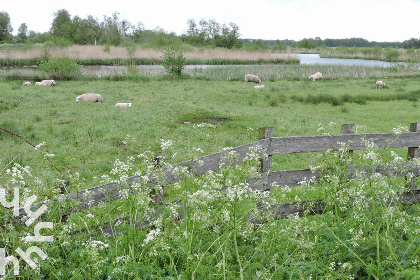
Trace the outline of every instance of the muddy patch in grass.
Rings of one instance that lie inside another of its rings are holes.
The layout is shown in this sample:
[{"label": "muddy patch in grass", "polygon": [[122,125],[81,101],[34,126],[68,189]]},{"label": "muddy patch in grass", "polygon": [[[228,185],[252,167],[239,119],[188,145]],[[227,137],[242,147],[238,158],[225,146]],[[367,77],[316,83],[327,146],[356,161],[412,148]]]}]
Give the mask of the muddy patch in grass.
[{"label": "muddy patch in grass", "polygon": [[218,115],[204,110],[188,113],[181,115],[178,119],[178,123],[184,124],[195,123],[217,123],[224,122],[230,120],[230,118]]}]

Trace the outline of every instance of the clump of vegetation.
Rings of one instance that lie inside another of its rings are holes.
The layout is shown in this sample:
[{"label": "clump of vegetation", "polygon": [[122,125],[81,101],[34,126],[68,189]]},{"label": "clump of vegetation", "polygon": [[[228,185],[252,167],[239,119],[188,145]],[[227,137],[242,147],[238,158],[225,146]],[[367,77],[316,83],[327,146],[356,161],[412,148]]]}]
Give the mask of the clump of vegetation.
[{"label": "clump of vegetation", "polygon": [[163,58],[162,64],[167,72],[179,78],[182,74],[182,72],[186,65],[186,59],[181,50],[177,49],[172,49],[168,48],[164,53],[162,56],[162,60]]},{"label": "clump of vegetation", "polygon": [[[165,204],[155,207],[149,196],[149,183],[166,183],[158,176],[152,178],[151,174],[162,174],[173,155],[174,143],[169,139],[159,139],[160,160],[157,166],[155,153],[147,150],[114,162],[108,173],[96,178],[103,184],[117,180],[121,182],[121,199],[71,214],[64,222],[60,214],[79,205],[60,197],[60,204],[52,200],[46,202],[47,210],[40,220],[53,223],[53,228],[44,230],[44,236],[54,236],[53,241],[35,243],[48,257],[36,263],[37,269],[26,268],[19,271],[23,279],[39,279],[41,274],[49,279],[130,279],[159,277],[165,279],[208,279],[210,275],[220,275],[220,279],[313,279],[324,277],[331,279],[413,279],[417,277],[420,254],[418,249],[419,205],[405,205],[400,198],[401,193],[407,191],[406,180],[370,172],[357,172],[352,178],[346,173],[349,164],[360,163],[372,171],[381,163],[403,163],[403,159],[394,151],[381,152],[366,139],[367,150],[356,154],[350,153],[346,145],[316,156],[312,170],[320,173],[319,183],[309,178],[295,187],[279,187],[272,184],[272,193],[257,190],[244,179],[257,175],[260,159],[258,154],[251,150],[242,165],[235,165],[194,178],[191,169],[180,166],[173,170],[173,177],[181,180],[165,188]],[[40,193],[49,198],[57,197],[60,190],[60,178],[52,172],[45,172],[38,178],[34,170],[12,160],[0,163],[0,187],[5,189],[8,202],[15,187],[25,185],[25,190],[20,193],[22,200]],[[0,214],[8,228],[1,233],[7,256],[15,256],[14,248],[28,248],[25,238],[35,232],[11,214],[12,209],[0,206]],[[323,215],[311,215],[310,210],[279,220],[271,210],[297,200],[303,205],[314,207],[314,201],[307,201],[308,197],[324,198],[325,211]],[[84,181],[79,171],[69,175],[71,185],[83,185]],[[224,162],[233,163],[238,156],[233,151],[225,150]],[[138,183],[128,187],[127,177],[142,174]],[[211,124],[194,124],[196,131],[214,129]],[[195,157],[201,156],[203,151],[195,148]],[[13,272],[13,265],[6,268],[10,276]],[[317,130],[327,132],[320,125]],[[397,136],[402,130],[393,130]],[[126,143],[137,140],[129,138]],[[86,193],[86,202],[91,201]],[[407,172],[408,179],[414,178]]]},{"label": "clump of vegetation", "polygon": [[39,67],[40,70],[48,75],[48,77],[55,79],[65,80],[69,80],[78,78],[81,74],[80,68],[78,64],[71,59],[66,57],[62,57],[60,58],[54,58],[47,61],[42,62]]}]

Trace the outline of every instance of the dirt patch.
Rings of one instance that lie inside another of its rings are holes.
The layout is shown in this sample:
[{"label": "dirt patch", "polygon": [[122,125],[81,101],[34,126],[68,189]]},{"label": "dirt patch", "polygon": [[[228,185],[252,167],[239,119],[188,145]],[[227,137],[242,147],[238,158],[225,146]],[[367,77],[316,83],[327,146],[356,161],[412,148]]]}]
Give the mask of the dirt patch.
[{"label": "dirt patch", "polygon": [[226,121],[227,119],[228,118],[213,117],[206,117],[205,119],[210,122],[214,123],[223,122],[221,121]]},{"label": "dirt patch", "polygon": [[229,119],[228,117],[221,116],[217,114],[215,114],[206,110],[200,110],[193,112],[185,113],[179,116],[178,121],[178,122],[183,124],[196,123],[194,124],[207,122],[210,123],[218,123],[226,121],[230,120]]}]

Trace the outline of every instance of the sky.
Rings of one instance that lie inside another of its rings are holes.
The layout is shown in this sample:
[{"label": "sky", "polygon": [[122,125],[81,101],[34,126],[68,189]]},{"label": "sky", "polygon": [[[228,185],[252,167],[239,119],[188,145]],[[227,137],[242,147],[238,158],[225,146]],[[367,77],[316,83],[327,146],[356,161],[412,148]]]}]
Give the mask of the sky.
[{"label": "sky", "polygon": [[193,19],[198,23],[200,19],[213,20],[221,24],[233,22],[238,26],[241,38],[276,40],[288,39],[297,41],[307,38],[319,37],[323,39],[363,38],[370,41],[385,42],[401,42],[413,38],[420,39],[419,17],[420,7],[420,0],[269,0],[136,0],[101,0],[40,0],[36,1],[20,0],[0,0],[0,11],[4,11],[9,14],[13,30],[12,34],[16,35],[21,24],[25,22],[29,30],[40,32],[48,32],[54,19],[54,13],[62,9],[68,10],[72,18],[78,16],[85,19],[89,15],[96,17],[102,23],[104,16],[111,17],[113,13],[118,12],[120,20],[126,20],[135,25],[140,22],[148,29],[162,28],[167,32],[175,32],[178,36],[186,32],[188,19]]}]

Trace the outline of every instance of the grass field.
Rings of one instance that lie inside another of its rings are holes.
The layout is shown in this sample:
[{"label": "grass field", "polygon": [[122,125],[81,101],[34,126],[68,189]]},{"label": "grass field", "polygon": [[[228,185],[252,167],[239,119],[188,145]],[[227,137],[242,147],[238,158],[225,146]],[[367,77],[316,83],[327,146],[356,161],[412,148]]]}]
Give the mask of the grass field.
[{"label": "grass field", "polygon": [[[357,133],[373,133],[390,132],[397,128],[406,131],[410,123],[419,122],[420,79],[409,77],[387,77],[385,89],[375,90],[376,77],[325,79],[314,83],[296,75],[289,79],[264,79],[265,89],[254,89],[253,84],[234,79],[230,81],[207,78],[170,80],[150,78],[143,81],[112,81],[106,80],[58,81],[55,87],[23,87],[20,81],[1,81],[0,86],[0,127],[19,135],[38,148],[34,147],[18,137],[0,130],[0,185],[10,191],[15,185],[25,189],[23,198],[35,193],[39,198],[54,197],[59,186],[58,179],[70,180],[70,192],[87,188],[148,169],[154,156],[164,155],[169,163],[175,163],[257,140],[259,127],[274,126],[274,136],[339,134],[342,124],[355,123]],[[240,189],[244,176],[255,173],[256,161],[247,166],[235,168],[172,186],[167,190],[168,201],[180,200],[191,208],[191,212],[175,222],[168,216],[175,206],[167,205],[168,214],[149,228],[138,230],[129,222],[117,226],[124,232],[117,237],[109,237],[96,228],[100,224],[110,221],[121,213],[141,219],[151,207],[144,193],[128,195],[127,199],[109,206],[102,206],[73,215],[65,223],[53,211],[43,216],[43,221],[54,221],[54,242],[41,244],[49,258],[39,262],[39,269],[21,268],[22,279],[408,279],[418,275],[420,260],[418,230],[417,207],[379,207],[372,199],[365,199],[369,203],[346,208],[348,212],[333,210],[322,216],[295,218],[279,221],[270,220],[262,226],[252,226],[245,219],[263,200],[264,195],[259,193],[246,196],[239,191],[233,199],[211,193],[225,185]],[[323,194],[334,196],[338,187],[354,188],[367,197],[380,190],[401,191],[401,182],[393,179],[363,178],[363,186],[333,181],[324,182]],[[4,208],[0,213],[7,230],[1,234],[0,248],[7,247],[7,254],[12,256],[14,248],[28,246],[19,238],[34,232],[17,223]],[[290,155],[274,157],[273,170],[306,168],[320,161],[341,164],[333,154],[327,159],[314,155]],[[86,92],[100,93],[104,98],[104,103],[75,103],[75,96]],[[407,150],[396,150],[397,155],[378,153],[378,157],[390,160],[395,156],[406,157]],[[133,102],[133,107],[126,110],[114,109],[116,102]],[[293,193],[294,198],[302,199],[312,195]],[[279,190],[278,198],[291,195]],[[49,208],[59,210],[59,204]]]}]

